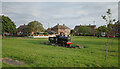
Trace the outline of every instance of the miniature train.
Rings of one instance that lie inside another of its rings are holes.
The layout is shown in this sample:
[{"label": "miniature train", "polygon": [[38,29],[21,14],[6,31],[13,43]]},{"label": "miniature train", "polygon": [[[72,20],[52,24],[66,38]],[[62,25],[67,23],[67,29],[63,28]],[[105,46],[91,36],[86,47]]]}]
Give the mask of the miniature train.
[{"label": "miniature train", "polygon": [[72,45],[71,38],[68,36],[56,35],[56,37],[49,37],[49,39],[50,43],[54,43],[61,46],[70,46],[71,43]]}]

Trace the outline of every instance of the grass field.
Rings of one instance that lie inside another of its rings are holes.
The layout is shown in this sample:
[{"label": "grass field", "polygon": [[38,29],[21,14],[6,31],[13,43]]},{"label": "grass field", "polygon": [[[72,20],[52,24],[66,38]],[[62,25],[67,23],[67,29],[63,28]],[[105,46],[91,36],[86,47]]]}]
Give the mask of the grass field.
[{"label": "grass field", "polygon": [[[118,67],[118,40],[117,38],[113,38],[109,39],[109,48],[108,54],[107,61],[105,61],[105,55],[106,43],[107,39],[105,38],[89,37],[73,36],[75,37],[71,37],[73,44],[71,44],[75,46],[77,44],[82,45],[86,48],[79,49],[75,49],[62,47],[57,47],[49,45],[40,44],[40,42],[48,41],[48,39],[44,38],[36,39],[30,38],[32,39],[19,39],[13,38],[9,39],[3,39],[2,42],[2,57],[8,57],[16,60],[23,61],[27,64],[24,65],[20,67]],[[10,65],[3,63],[3,67],[16,67],[18,66]]]}]

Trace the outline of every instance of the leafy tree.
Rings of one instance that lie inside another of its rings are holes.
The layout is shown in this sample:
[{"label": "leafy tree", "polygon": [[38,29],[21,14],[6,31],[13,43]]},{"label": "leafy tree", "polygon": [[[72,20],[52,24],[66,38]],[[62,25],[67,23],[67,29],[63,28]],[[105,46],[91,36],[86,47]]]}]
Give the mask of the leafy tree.
[{"label": "leafy tree", "polygon": [[112,32],[113,22],[117,21],[115,19],[111,19],[112,14],[111,16],[111,10],[109,8],[106,13],[108,14],[105,16],[106,15],[102,15],[102,17],[105,21],[107,25],[107,35],[110,36]]},{"label": "leafy tree", "polygon": [[0,23],[0,36],[2,33],[2,23]]},{"label": "leafy tree", "polygon": [[96,31],[95,32],[98,37],[98,39],[101,35],[101,30],[100,32],[98,28],[94,30]]},{"label": "leafy tree", "polygon": [[3,15],[4,16],[0,16],[2,19],[1,23],[2,21],[2,34],[4,38],[5,36],[5,32],[10,33],[11,34],[16,33],[16,26],[14,22],[8,17]]},{"label": "leafy tree", "polygon": [[74,34],[74,30],[72,29],[70,33],[72,36]]},{"label": "leafy tree", "polygon": [[101,26],[97,28],[99,29],[98,30],[102,32],[106,32],[107,30],[106,26]]},{"label": "leafy tree", "polygon": [[[114,30],[119,32],[120,28],[120,23],[118,19],[117,23],[116,21],[114,25]],[[119,36],[120,34],[116,35],[118,34],[115,35]],[[114,31],[114,33],[115,33],[115,32]]]},{"label": "leafy tree", "polygon": [[[111,10],[109,8],[106,13],[107,13],[107,15],[102,15],[102,19],[104,19],[107,25],[107,30],[106,31],[107,31],[107,36],[110,36],[112,32],[112,24],[113,24],[113,22],[117,21],[115,19],[111,19]],[[106,43],[106,55],[105,55],[105,60],[107,60],[107,52],[108,52],[108,39],[107,39],[107,43]],[[108,38],[109,38],[109,37]]]},{"label": "leafy tree", "polygon": [[2,18],[0,16],[0,35],[2,35]]},{"label": "leafy tree", "polygon": [[102,32],[106,32],[107,30],[106,26],[104,25],[105,26],[101,26],[96,29],[96,34],[97,32],[98,37],[100,37]]},{"label": "leafy tree", "polygon": [[39,32],[43,32],[44,30],[43,26],[40,22],[36,21],[33,21],[29,23],[26,27],[26,31],[28,32],[32,32],[36,33]]},{"label": "leafy tree", "polygon": [[78,30],[79,34],[88,35],[92,34],[91,33],[91,28],[86,26],[80,26],[80,28]]},{"label": "leafy tree", "polygon": [[48,32],[45,32],[42,34],[47,35],[48,35]]}]

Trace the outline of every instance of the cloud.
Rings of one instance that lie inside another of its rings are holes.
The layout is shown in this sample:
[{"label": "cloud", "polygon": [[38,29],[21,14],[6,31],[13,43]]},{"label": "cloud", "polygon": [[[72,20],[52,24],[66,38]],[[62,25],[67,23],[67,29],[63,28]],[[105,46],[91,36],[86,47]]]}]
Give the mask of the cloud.
[{"label": "cloud", "polygon": [[48,27],[48,22],[50,26],[49,27],[52,27],[58,23],[62,24],[66,24],[68,27],[73,28],[74,28],[75,25],[86,24],[93,24],[93,21],[96,21],[96,25],[98,26],[103,25],[105,24],[104,20],[101,17],[101,15],[105,15],[105,13],[109,7],[112,11],[113,17],[117,19],[117,9],[118,11],[117,6],[118,6],[116,2],[99,2],[101,3],[97,2],[3,2],[3,7],[2,5],[3,10],[3,14],[7,15],[16,23],[17,27],[22,24],[27,24],[31,21],[36,20],[41,22],[45,28],[49,28]]},{"label": "cloud", "polygon": [[118,2],[120,0],[1,0],[4,2]]}]

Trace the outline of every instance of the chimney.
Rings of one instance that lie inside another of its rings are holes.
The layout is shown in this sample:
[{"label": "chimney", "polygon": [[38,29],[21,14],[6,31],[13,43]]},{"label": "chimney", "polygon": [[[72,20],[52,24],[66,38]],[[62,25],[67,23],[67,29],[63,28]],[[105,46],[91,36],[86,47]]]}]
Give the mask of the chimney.
[{"label": "chimney", "polygon": [[57,25],[59,25],[58,23]]},{"label": "chimney", "polygon": [[24,25],[25,27],[25,24]]},{"label": "chimney", "polygon": [[88,25],[91,26],[91,24]]},{"label": "chimney", "polygon": [[65,26],[65,24],[62,25]]}]

